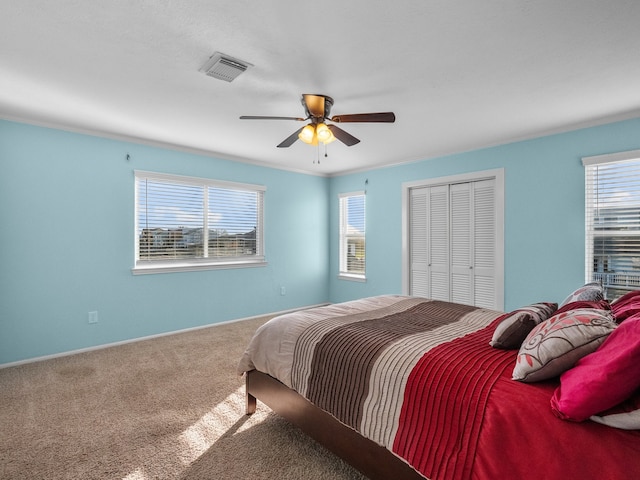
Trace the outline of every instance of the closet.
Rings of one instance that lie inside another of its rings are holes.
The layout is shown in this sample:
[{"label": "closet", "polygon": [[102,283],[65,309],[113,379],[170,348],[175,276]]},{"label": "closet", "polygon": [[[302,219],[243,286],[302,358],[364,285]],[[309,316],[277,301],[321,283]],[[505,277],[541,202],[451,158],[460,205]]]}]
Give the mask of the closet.
[{"label": "closet", "polygon": [[486,178],[417,185],[407,188],[408,204],[408,293],[412,295],[500,310],[503,306],[502,229],[502,188],[498,189],[495,175]]}]

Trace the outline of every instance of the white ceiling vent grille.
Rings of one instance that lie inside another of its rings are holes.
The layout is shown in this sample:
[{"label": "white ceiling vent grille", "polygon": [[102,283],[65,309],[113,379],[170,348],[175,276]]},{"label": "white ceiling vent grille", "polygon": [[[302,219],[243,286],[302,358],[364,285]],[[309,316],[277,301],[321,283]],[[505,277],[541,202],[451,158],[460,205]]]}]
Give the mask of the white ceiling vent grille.
[{"label": "white ceiling vent grille", "polygon": [[230,82],[250,67],[254,66],[249,63],[218,52],[215,52],[210,58],[202,67],[200,71],[211,77]]}]

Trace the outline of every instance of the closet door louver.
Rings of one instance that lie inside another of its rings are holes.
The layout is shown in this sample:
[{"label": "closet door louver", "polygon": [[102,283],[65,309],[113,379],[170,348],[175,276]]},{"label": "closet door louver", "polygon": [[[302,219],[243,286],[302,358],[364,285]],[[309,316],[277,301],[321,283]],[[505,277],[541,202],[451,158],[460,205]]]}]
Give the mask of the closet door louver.
[{"label": "closet door louver", "polygon": [[450,212],[451,220],[450,242],[451,248],[451,301],[458,303],[473,304],[473,246],[472,237],[474,229],[472,211],[472,186],[468,183],[450,185],[451,208]]},{"label": "closet door louver", "polygon": [[473,244],[474,248],[473,277],[474,286],[473,291],[473,305],[488,308],[496,308],[496,273],[495,268],[496,262],[497,242],[496,233],[497,229],[496,220],[495,189],[495,179],[491,179],[472,183],[473,189],[474,217]]},{"label": "closet door louver", "polygon": [[451,288],[450,283],[450,267],[449,232],[449,194],[447,185],[430,187],[429,197],[428,245],[428,277],[430,293],[430,298],[437,300],[449,301]]},{"label": "closet door louver", "polygon": [[449,228],[449,197],[447,185],[434,187],[412,189],[410,199],[410,230],[411,294],[439,300],[448,301],[450,293],[449,270],[449,248],[448,244]]},{"label": "closet door louver", "polygon": [[428,243],[427,239],[428,225],[428,200],[429,188],[418,188],[411,190],[409,199],[410,203],[409,209],[410,269],[410,294],[429,298],[428,263]]}]

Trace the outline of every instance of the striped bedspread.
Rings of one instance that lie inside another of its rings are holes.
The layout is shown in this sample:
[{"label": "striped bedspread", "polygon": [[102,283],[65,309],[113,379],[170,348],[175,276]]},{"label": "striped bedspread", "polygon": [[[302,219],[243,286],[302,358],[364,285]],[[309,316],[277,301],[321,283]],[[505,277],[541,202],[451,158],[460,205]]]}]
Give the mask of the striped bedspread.
[{"label": "striped bedspread", "polygon": [[[296,320],[300,320],[296,314],[285,315],[265,332],[259,331],[262,342],[251,343],[240,367],[241,371],[257,368],[276,377],[311,401],[366,437],[384,446],[406,460],[417,470],[429,478],[465,478],[467,459],[472,457],[478,419],[482,413],[477,400],[489,390],[495,370],[503,368],[502,364],[482,367],[489,378],[479,378],[478,363],[470,348],[475,343],[482,352],[504,357],[503,352],[487,347],[492,332],[483,334],[483,329],[502,314],[491,310],[415,297],[383,296],[302,312],[302,327]],[[437,435],[439,449],[433,448],[431,435]],[[443,456],[440,448],[456,454]],[[455,428],[449,428],[454,417]],[[266,352],[257,352],[258,345]],[[434,426],[431,432],[426,422]],[[449,366],[455,367],[445,374]],[[450,350],[453,341],[456,349]],[[460,388],[460,382],[468,388]]]},{"label": "striped bedspread", "polygon": [[[505,367],[513,363],[511,356],[487,347],[492,332],[481,333],[482,328],[499,316],[498,312],[458,304],[407,297],[387,307],[364,313],[320,321],[305,330],[299,338],[295,349],[292,371],[292,387],[316,405],[332,414],[341,421],[402,457],[421,473],[432,478],[468,478],[482,413],[482,403],[492,384]],[[480,350],[491,357],[478,364],[474,349]],[[439,440],[432,446],[434,436]]]}]

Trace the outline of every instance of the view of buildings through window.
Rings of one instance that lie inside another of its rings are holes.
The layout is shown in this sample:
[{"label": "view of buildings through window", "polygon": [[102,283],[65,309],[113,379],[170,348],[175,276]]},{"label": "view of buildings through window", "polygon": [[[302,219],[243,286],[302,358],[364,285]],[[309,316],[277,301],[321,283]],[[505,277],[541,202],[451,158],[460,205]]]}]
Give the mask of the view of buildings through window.
[{"label": "view of buildings through window", "polygon": [[586,173],[586,256],[587,280],[600,282],[605,288],[608,299],[612,300],[631,290],[640,289],[640,157],[632,159],[591,163],[585,162]]},{"label": "view of buildings through window", "polygon": [[225,260],[252,257],[263,255],[260,239],[263,191],[257,190],[231,188],[204,182],[199,184],[192,178],[190,182],[169,178],[157,178],[142,175],[136,178],[137,187],[137,261],[163,261],[193,259]]}]

